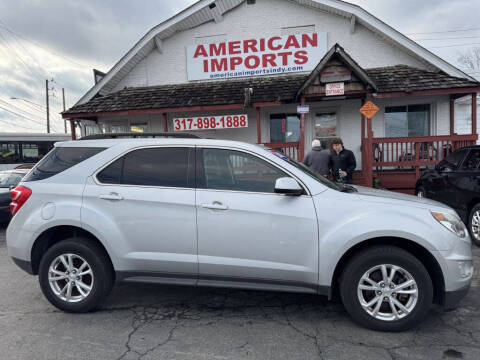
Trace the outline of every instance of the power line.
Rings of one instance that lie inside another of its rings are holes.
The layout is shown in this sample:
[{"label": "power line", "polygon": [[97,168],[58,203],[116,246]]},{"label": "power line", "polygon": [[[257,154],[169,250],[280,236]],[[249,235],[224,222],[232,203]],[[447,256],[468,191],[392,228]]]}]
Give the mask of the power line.
[{"label": "power line", "polygon": [[475,46],[479,45],[480,47],[480,43],[470,43],[466,44],[456,44],[441,46],[428,46],[428,48],[447,48],[452,47],[467,46],[471,46],[475,45]]},{"label": "power line", "polygon": [[76,65],[85,69],[86,68],[91,68],[91,66],[87,66],[84,64],[79,63],[63,55],[59,54],[56,53],[44,47],[37,42],[29,39],[22,35],[10,29],[5,22],[0,19],[0,23],[4,25],[0,25],[0,27],[17,36],[18,37],[22,38],[22,39],[31,43],[56,56],[61,57],[70,62]]},{"label": "power line", "polygon": [[[38,129],[30,127],[28,127],[17,124],[8,123],[6,119],[0,118],[0,120],[4,121],[5,124],[15,127],[18,127],[29,130],[33,130],[38,131]],[[20,116],[21,118],[25,118],[22,116],[18,115],[16,116]]]},{"label": "power line", "polygon": [[415,41],[423,41],[440,40],[448,40],[465,39],[476,39],[480,38],[480,34],[479,36],[465,37],[460,37],[442,38],[438,38],[420,39],[415,39]]},{"label": "power line", "polygon": [[7,40],[2,34],[0,31],[0,40],[2,40],[2,38],[5,45],[12,53],[15,57],[17,57],[24,66],[28,71],[33,71],[36,75],[40,76],[38,78],[43,80],[44,76],[40,74],[35,70],[27,65],[21,56],[19,56],[13,47],[11,47]]},{"label": "power line", "polygon": [[0,103],[4,105],[2,106],[9,106],[11,110],[12,108],[16,111],[18,111],[25,114],[29,116],[32,116],[38,119],[42,119],[38,121],[36,121],[32,119],[32,121],[34,121],[40,124],[43,124],[44,119],[41,117],[39,115],[30,113],[27,111],[10,103],[0,99]]},{"label": "power line", "polygon": [[22,115],[16,112],[3,107],[0,104],[0,109],[4,109],[3,110],[11,113],[21,117],[25,119],[29,120],[37,124],[44,126],[44,124],[37,122],[37,121],[30,118]]},{"label": "power line", "polygon": [[431,34],[450,33],[461,32],[472,31],[476,31],[480,30],[480,28],[471,28],[467,29],[449,30],[441,31],[423,32],[411,33],[407,33],[404,35],[414,35],[427,34]]},{"label": "power line", "polygon": [[39,108],[43,111],[47,110],[45,109],[47,108],[43,105],[38,104],[27,99],[19,98],[15,97],[11,97],[11,99],[16,100],[21,100],[27,102],[29,104],[33,105],[38,108]]}]

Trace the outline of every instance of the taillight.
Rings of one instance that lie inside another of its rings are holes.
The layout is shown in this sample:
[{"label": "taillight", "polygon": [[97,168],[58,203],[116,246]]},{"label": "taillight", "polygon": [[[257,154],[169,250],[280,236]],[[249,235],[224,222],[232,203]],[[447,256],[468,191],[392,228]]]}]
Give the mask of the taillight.
[{"label": "taillight", "polygon": [[10,204],[10,211],[13,217],[16,214],[25,203],[28,199],[32,193],[32,191],[28,188],[24,186],[18,186],[12,190],[11,191],[11,198],[12,202]]}]

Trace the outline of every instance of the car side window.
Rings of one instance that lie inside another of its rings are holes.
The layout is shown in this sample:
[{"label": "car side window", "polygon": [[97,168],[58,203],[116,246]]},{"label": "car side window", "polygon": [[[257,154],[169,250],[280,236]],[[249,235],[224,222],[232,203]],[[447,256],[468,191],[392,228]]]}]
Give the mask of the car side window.
[{"label": "car side window", "polygon": [[479,169],[480,161],[480,149],[472,149],[469,153],[466,158],[463,162],[461,166],[461,170],[466,171],[475,171]]},{"label": "car side window", "polygon": [[255,156],[239,151],[220,149],[202,149],[197,151],[197,165],[199,168],[197,179],[197,187],[206,189],[225,190],[253,192],[274,193],[275,183],[278,178],[289,177],[287,174],[265,161]]},{"label": "car side window", "polygon": [[150,148],[135,150],[130,152],[121,158],[115,161],[96,175],[99,182],[106,184],[113,184],[151,186],[178,187],[184,188],[193,187],[193,178],[191,168],[193,169],[193,149],[178,147],[166,148],[161,147],[157,148]]}]

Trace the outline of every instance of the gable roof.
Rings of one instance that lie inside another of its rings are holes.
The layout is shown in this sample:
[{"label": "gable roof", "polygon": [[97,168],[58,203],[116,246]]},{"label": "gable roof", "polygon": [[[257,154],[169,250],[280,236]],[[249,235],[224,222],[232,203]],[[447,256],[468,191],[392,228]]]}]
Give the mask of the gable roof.
[{"label": "gable roof", "polygon": [[315,68],[310,74],[307,79],[298,91],[296,96],[297,100],[303,92],[315,79],[324,68],[327,63],[334,57],[338,58],[362,81],[373,89],[377,91],[377,87],[375,83],[364,69],[358,65],[358,63],[346,53],[344,49],[338,44],[335,44],[326,54]]},{"label": "gable roof", "polygon": [[[118,112],[143,110],[147,112],[151,110],[160,112],[161,109],[183,108],[188,107],[219,105],[243,104],[245,99],[245,88],[252,88],[251,103],[273,102],[292,103],[300,88],[311,76],[304,74],[290,75],[266,76],[237,79],[226,81],[215,81],[144,87],[131,87],[103,96],[99,96],[83,104],[79,104],[62,113],[64,118],[98,116]],[[409,92],[414,91],[444,89],[453,89],[479,87],[480,83],[461,78],[453,77],[436,72],[431,72],[404,65],[398,65],[389,67],[366,69],[365,74],[377,85],[377,93],[385,93],[403,91]]]},{"label": "gable roof", "polygon": [[[218,17],[245,2],[245,0],[200,0],[169,19],[154,27],[133,46],[110,70],[103,79],[96,84],[79,100],[77,104],[85,103],[98,94],[108,94],[120,80],[130,72],[161,40],[172,36],[177,32],[187,30],[219,18]],[[404,50],[430,64],[435,68],[449,75],[471,79],[471,77],[452,65],[429,51],[369,13],[359,6],[340,0],[289,0],[301,5],[328,12],[351,19],[352,24],[359,23]],[[215,2],[215,8],[209,7]]]}]

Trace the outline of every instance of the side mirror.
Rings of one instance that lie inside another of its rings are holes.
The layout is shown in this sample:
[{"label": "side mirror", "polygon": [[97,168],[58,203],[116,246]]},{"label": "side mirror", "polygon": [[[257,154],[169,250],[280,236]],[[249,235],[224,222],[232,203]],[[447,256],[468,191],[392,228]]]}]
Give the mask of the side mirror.
[{"label": "side mirror", "polygon": [[290,177],[284,177],[276,180],[274,192],[276,193],[288,195],[293,196],[299,196],[303,194],[304,194],[304,190],[299,184],[296,180]]}]

